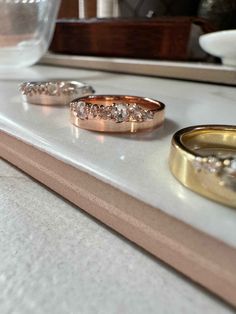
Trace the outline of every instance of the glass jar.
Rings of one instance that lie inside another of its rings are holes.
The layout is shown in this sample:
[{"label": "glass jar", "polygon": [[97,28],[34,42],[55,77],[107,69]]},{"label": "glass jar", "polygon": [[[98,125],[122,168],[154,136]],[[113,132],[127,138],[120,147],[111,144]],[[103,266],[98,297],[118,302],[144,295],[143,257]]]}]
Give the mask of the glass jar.
[{"label": "glass jar", "polygon": [[60,0],[0,0],[0,68],[22,67],[31,65],[38,61],[48,48],[54,30],[55,22],[60,4]]}]

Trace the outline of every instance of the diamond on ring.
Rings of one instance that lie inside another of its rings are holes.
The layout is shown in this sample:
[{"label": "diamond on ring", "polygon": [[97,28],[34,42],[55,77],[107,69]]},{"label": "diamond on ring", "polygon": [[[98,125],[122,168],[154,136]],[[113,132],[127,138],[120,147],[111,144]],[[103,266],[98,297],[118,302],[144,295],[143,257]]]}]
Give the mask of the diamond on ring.
[{"label": "diamond on ring", "polygon": [[78,118],[82,120],[87,119],[102,119],[106,120],[109,119],[115,121],[116,123],[129,122],[144,122],[148,120],[152,120],[154,117],[154,113],[150,110],[145,110],[140,106],[136,104],[117,103],[113,103],[112,105],[107,106],[95,104],[94,105],[88,104],[82,101],[72,102],[71,105],[72,110],[74,110]]},{"label": "diamond on ring", "polygon": [[207,173],[216,175],[221,179],[223,184],[228,187],[235,191],[236,191],[236,156],[234,156],[227,158],[220,158],[216,156],[211,155],[206,157],[196,156],[193,162],[193,165],[196,171],[200,172],[202,171],[207,172]]},{"label": "diamond on ring", "polygon": [[19,90],[21,91],[23,100],[29,103],[35,104],[46,105],[66,105],[70,103],[74,99],[90,95],[94,93],[94,89],[90,86],[84,83],[76,81],[63,81],[57,80],[59,81],[35,82],[25,82],[20,85]]}]

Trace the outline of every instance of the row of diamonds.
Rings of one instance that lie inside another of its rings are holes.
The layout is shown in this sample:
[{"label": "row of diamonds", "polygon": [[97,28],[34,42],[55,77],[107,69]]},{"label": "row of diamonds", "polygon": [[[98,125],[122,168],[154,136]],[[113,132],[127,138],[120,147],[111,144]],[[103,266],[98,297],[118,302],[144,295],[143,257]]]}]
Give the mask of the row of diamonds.
[{"label": "row of diamonds", "polygon": [[73,86],[65,84],[64,82],[49,82],[45,83],[23,83],[20,87],[20,91],[21,91],[23,95],[32,96],[37,94],[41,95],[42,94],[52,96],[60,96],[60,94],[64,94],[68,95],[75,92],[75,88]]},{"label": "row of diamonds", "polygon": [[108,106],[87,103],[80,101],[82,102],[77,102],[71,103],[71,107],[77,117],[82,120],[91,119],[102,119],[106,120],[109,119],[113,120],[117,123],[126,122],[141,122],[145,121],[149,119],[153,119],[154,115],[153,111],[144,109],[140,106],[136,104],[125,104],[121,103],[117,104],[113,103],[112,105]]},{"label": "row of diamonds", "polygon": [[197,156],[194,161],[194,165],[195,169],[199,171],[204,170],[209,171],[207,172],[219,174],[223,170],[227,171],[228,173],[236,176],[236,159],[235,157],[229,158],[220,158],[215,156],[211,156],[203,157]]}]

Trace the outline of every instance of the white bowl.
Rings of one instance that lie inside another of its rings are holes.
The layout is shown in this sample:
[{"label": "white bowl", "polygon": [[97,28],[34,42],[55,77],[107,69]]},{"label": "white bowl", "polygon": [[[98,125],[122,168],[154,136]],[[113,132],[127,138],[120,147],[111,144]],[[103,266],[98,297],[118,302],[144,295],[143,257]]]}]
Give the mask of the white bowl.
[{"label": "white bowl", "polygon": [[236,30],[227,30],[223,31],[220,31],[207,34],[200,36],[199,41],[200,45],[206,52],[222,59],[223,64],[231,66],[236,66]]}]

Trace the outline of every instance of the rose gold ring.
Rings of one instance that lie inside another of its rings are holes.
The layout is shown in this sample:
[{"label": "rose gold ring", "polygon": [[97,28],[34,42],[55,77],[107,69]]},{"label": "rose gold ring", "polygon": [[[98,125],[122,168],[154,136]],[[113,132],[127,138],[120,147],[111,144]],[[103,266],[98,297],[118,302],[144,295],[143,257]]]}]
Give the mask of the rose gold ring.
[{"label": "rose gold ring", "polygon": [[74,99],[92,94],[94,93],[94,89],[90,86],[84,83],[77,81],[68,81],[56,80],[58,81],[34,82],[24,82],[20,84],[19,89],[22,94],[23,101],[33,104],[46,105],[58,105],[62,106],[67,105]]},{"label": "rose gold ring", "polygon": [[163,124],[165,105],[158,101],[144,97],[116,95],[94,95],[76,99],[70,103],[71,113],[71,122],[78,127],[89,130],[104,132],[134,132],[156,128]]}]

